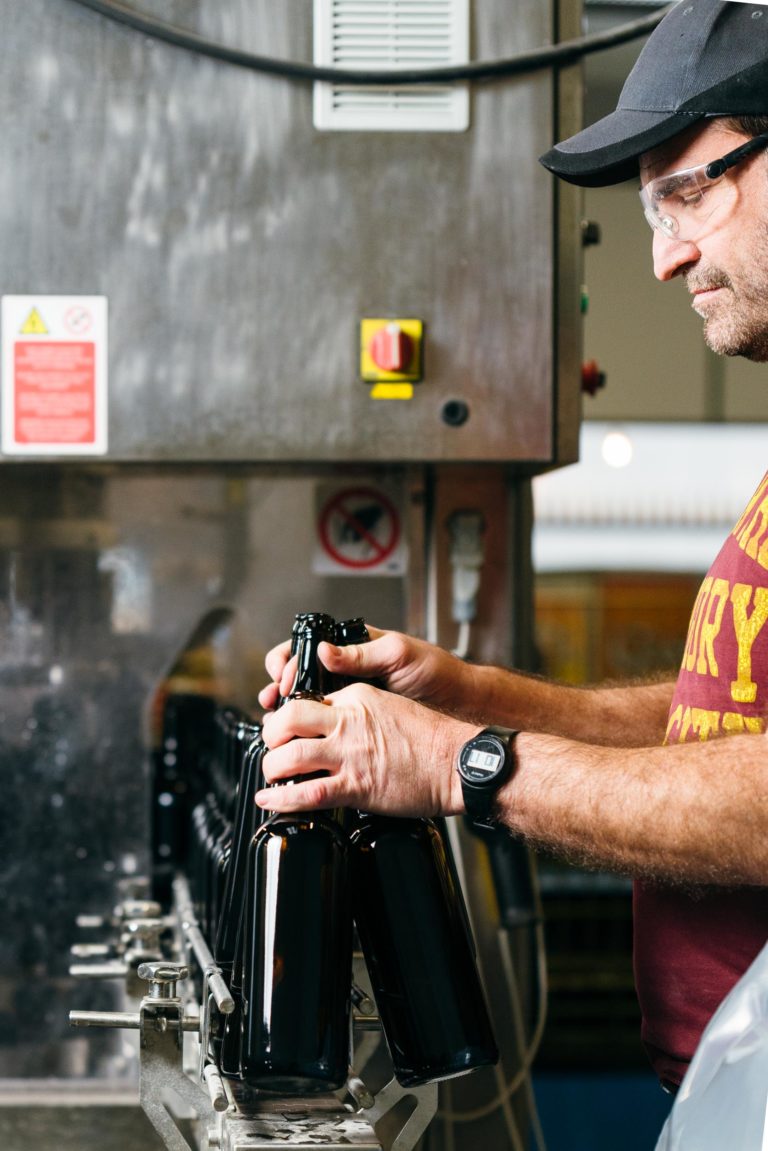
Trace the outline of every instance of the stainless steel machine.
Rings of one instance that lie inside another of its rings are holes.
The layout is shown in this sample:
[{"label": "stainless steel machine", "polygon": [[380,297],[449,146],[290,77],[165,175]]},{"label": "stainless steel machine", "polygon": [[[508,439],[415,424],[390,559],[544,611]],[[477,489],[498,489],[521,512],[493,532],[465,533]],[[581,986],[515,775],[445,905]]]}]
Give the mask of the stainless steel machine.
[{"label": "stainless steel machine", "polygon": [[[546,70],[455,88],[451,85],[325,86],[221,59],[139,31],[78,0],[0,0],[4,33],[0,74],[0,284],[3,296],[0,485],[0,735],[5,800],[0,849],[4,919],[0,1011],[0,1141],[5,1151],[153,1147],[158,1141],[137,1105],[140,1057],[135,1028],[85,1032],[68,1024],[70,1009],[128,1013],[142,1028],[147,1010],[177,1011],[164,979],[148,967],[147,999],[122,978],[79,981],[69,970],[111,933],[135,941],[149,867],[149,805],[157,702],[168,682],[253,710],[265,655],[303,606],[415,631],[475,659],[530,665],[529,477],[576,457],[580,390],[578,201],[574,190],[556,186],[535,160],[554,138],[578,127],[578,75],[574,69]],[[400,0],[329,4],[286,0],[134,0],[116,5],[254,57],[366,67],[508,57],[579,34],[579,6],[524,0]],[[501,928],[483,845],[455,828],[456,849],[502,1049],[501,1068],[443,1087],[425,1138],[435,1147],[494,1137],[527,1112],[520,1073],[535,1024],[528,986],[530,932]],[[360,1129],[360,1145],[413,1146],[417,1133],[394,1145],[383,1098]],[[208,1146],[239,1147],[214,1083]],[[305,1135],[294,1107],[286,1139]]]}]

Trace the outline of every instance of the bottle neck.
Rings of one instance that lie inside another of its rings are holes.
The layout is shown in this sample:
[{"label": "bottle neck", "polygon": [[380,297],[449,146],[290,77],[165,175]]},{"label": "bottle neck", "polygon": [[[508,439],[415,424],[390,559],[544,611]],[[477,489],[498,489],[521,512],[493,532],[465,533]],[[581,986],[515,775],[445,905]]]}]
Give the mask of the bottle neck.
[{"label": "bottle neck", "polygon": [[303,616],[295,638],[295,653],[297,660],[297,668],[293,684],[287,698],[292,699],[300,698],[321,700],[333,689],[328,671],[321,662],[319,656],[319,645],[324,641],[333,641],[335,633],[335,621],[329,616],[318,613]]},{"label": "bottle neck", "polygon": [[[277,707],[283,706],[286,702],[294,700],[309,700],[321,702],[333,688],[330,674],[320,661],[318,651],[321,641],[334,641],[336,624],[332,617],[321,613],[304,613],[297,616],[292,635],[291,654],[297,658],[297,668],[293,684],[287,695],[278,700]],[[321,777],[324,771],[284,781],[287,785],[304,780]]]}]

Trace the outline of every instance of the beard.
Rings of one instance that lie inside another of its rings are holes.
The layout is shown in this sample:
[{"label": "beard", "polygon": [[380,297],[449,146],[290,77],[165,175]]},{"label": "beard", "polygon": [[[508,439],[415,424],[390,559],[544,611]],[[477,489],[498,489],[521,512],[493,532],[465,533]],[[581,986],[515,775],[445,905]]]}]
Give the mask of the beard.
[{"label": "beard", "polygon": [[695,268],[683,276],[690,292],[715,288],[720,289],[720,296],[710,301],[705,300],[695,309],[704,321],[703,335],[706,343],[717,354],[728,356],[741,356],[753,362],[768,362],[768,241],[764,241],[753,255],[750,266],[753,274],[747,282],[740,275],[731,277],[724,270],[698,262]]}]

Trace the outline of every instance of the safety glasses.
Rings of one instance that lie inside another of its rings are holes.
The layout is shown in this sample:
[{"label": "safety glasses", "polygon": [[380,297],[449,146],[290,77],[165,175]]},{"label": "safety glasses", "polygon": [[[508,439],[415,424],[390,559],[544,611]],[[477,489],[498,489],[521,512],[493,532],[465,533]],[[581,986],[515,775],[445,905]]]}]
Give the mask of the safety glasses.
[{"label": "safety glasses", "polygon": [[735,183],[722,180],[727,172],[751,154],[768,147],[768,132],[754,137],[722,157],[711,162],[668,174],[649,181],[639,192],[645,216],[650,226],[669,238],[684,242],[693,240],[700,234],[702,226],[716,210],[732,202],[736,194]]}]

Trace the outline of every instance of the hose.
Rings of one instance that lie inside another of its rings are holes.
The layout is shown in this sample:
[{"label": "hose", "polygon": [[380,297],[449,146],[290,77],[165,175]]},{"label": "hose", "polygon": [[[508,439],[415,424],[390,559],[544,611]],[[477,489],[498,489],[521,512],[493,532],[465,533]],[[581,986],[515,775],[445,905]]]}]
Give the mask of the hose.
[{"label": "hose", "polygon": [[137,10],[122,0],[70,0],[109,19],[123,24],[142,34],[180,48],[236,66],[292,80],[350,85],[409,85],[478,82],[504,78],[550,67],[562,67],[575,63],[586,55],[622,44],[650,33],[673,5],[665,6],[661,11],[603,32],[551,46],[527,51],[511,58],[426,69],[396,69],[365,71],[325,67],[257,55],[216,42]]}]

